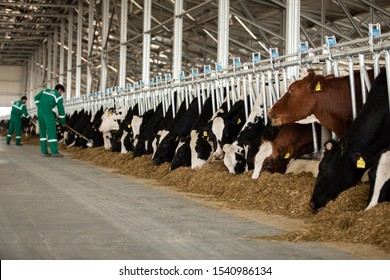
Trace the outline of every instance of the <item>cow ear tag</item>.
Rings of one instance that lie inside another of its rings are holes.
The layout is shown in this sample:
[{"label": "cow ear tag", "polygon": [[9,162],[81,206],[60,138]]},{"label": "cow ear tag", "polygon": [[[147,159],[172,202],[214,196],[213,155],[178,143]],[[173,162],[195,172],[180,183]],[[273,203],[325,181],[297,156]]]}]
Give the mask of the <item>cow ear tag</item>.
[{"label": "cow ear tag", "polygon": [[286,153],[284,157],[284,159],[286,159],[290,158],[290,153]]},{"label": "cow ear tag", "polygon": [[237,120],[237,124],[240,124],[241,123],[241,119],[239,117]]},{"label": "cow ear tag", "polygon": [[205,137],[209,136],[208,135],[207,131],[203,131],[203,136]]},{"label": "cow ear tag", "polygon": [[175,141],[177,142],[179,140],[179,136],[178,135]]},{"label": "cow ear tag", "polygon": [[315,91],[317,92],[322,90],[320,82],[318,81],[315,87]]},{"label": "cow ear tag", "polygon": [[131,128],[131,124],[128,124],[128,128]]},{"label": "cow ear tag", "polygon": [[356,167],[360,169],[364,169],[366,166],[366,164],[363,158],[361,157],[357,160]]}]

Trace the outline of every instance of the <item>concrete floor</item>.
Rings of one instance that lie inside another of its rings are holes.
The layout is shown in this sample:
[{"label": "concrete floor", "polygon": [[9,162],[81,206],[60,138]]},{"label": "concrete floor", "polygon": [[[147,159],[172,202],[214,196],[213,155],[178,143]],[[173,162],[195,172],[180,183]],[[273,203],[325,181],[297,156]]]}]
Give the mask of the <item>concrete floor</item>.
[{"label": "concrete floor", "polygon": [[67,156],[63,158],[45,158],[41,156],[38,146],[30,145],[18,146],[5,144],[5,138],[1,135],[0,140],[0,259],[90,259],[94,260],[103,259],[111,260],[128,259],[300,259],[352,259],[356,258],[347,253],[321,244],[268,241],[248,238],[252,236],[279,234],[281,230],[216,209],[204,205],[192,200],[146,186],[140,183],[76,161]]}]

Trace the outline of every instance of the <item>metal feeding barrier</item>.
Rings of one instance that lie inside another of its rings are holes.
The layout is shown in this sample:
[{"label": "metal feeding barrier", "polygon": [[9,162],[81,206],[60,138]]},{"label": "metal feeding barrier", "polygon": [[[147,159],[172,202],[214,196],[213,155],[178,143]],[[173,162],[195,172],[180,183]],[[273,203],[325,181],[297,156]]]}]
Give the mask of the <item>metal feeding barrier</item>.
[{"label": "metal feeding barrier", "polygon": [[[304,69],[314,69],[326,75],[332,74],[337,77],[343,72],[348,73],[350,81],[353,117],[355,118],[357,113],[356,109],[354,79],[353,70],[361,70],[362,96],[364,102],[371,85],[366,68],[370,67],[374,69],[374,75],[377,76],[380,68],[386,68],[388,88],[390,89],[390,33],[381,34],[380,24],[370,24],[368,37],[341,43],[337,43],[335,36],[326,36],[324,45],[318,48],[310,48],[307,42],[298,43],[296,54],[280,55],[277,48],[270,48],[267,54],[262,56],[267,58],[262,60],[260,52],[253,53],[249,62],[243,63],[240,57],[231,58],[232,64],[225,68],[216,62],[213,66],[204,64],[202,74],[199,68],[192,68],[190,73],[181,72],[178,76],[173,78],[170,74],[155,77],[146,82],[141,81],[131,84],[127,84],[125,88],[119,87],[109,88],[103,91],[86,94],[78,98],[73,98],[64,101],[67,114],[83,109],[89,111],[93,114],[101,108],[121,107],[127,110],[131,107],[138,105],[140,114],[155,108],[162,102],[164,113],[172,106],[174,115],[183,101],[187,107],[196,96],[200,111],[207,97],[212,98],[212,107],[214,112],[226,101],[229,110],[237,99],[243,99],[247,118],[257,98],[261,99],[259,103],[264,109],[264,120],[266,125],[268,120],[268,111],[277,100],[285,93],[292,82],[299,78]],[[314,151],[318,152],[318,143],[314,143]]]}]

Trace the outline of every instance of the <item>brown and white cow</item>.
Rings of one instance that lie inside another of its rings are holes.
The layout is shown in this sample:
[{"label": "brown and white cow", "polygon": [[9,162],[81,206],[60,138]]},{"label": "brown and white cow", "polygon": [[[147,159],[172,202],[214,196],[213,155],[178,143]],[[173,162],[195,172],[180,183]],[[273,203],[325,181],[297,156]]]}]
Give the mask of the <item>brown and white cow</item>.
[{"label": "brown and white cow", "polygon": [[[251,179],[256,179],[259,177],[260,173],[265,171],[273,173],[277,172],[281,174],[285,172],[290,161],[303,155],[313,152],[313,141],[312,124],[297,124],[293,123],[283,125],[276,137],[273,141],[268,140],[262,141],[259,151],[256,155],[255,160],[255,168]],[[317,125],[317,136],[320,132],[320,127]]]},{"label": "brown and white cow", "polygon": [[[308,75],[302,79],[294,82],[289,86],[288,90],[274,105],[269,112],[269,116],[272,121],[273,125],[281,125],[294,122],[307,123],[315,121],[323,125],[334,132],[339,137],[343,137],[352,121],[352,111],[349,76],[340,77],[316,75],[313,70],[309,70]],[[355,84],[356,106],[357,110],[360,110],[362,103],[360,72],[355,71],[354,76]],[[368,70],[369,76],[373,82],[373,70]]]}]

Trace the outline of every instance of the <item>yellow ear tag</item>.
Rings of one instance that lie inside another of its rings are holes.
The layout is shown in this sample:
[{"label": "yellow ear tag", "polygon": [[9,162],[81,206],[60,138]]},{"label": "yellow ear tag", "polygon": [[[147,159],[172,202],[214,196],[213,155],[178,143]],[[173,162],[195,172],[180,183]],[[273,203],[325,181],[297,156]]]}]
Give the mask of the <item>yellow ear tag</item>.
[{"label": "yellow ear tag", "polygon": [[237,120],[237,124],[240,124],[241,123],[241,119],[239,117]]},{"label": "yellow ear tag", "polygon": [[112,115],[113,113],[112,112],[108,112],[108,115]]},{"label": "yellow ear tag", "polygon": [[284,157],[286,159],[290,158],[290,153],[286,153]]},{"label": "yellow ear tag", "polygon": [[203,131],[203,137],[207,137],[208,135],[207,131]]},{"label": "yellow ear tag", "polygon": [[131,128],[131,124],[128,124],[128,128]]},{"label": "yellow ear tag", "polygon": [[361,157],[360,157],[357,162],[356,167],[359,168],[364,169],[366,166],[366,164],[363,158]]},{"label": "yellow ear tag", "polygon": [[177,142],[179,140],[179,136],[178,136],[175,141]]},{"label": "yellow ear tag", "polygon": [[322,89],[321,90],[321,86],[320,82],[318,82],[315,87],[315,91],[321,91]]}]

